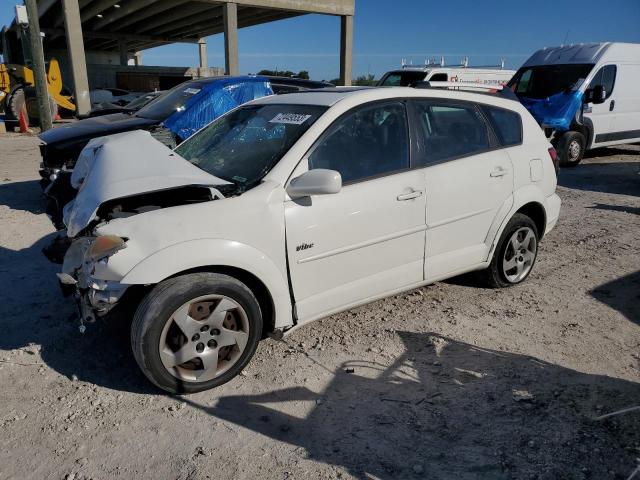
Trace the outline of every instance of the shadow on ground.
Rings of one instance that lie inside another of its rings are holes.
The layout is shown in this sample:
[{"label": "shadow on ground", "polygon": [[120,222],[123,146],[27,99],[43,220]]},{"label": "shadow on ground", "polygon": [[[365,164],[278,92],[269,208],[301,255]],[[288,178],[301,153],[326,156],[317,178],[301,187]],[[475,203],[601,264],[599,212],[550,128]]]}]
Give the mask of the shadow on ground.
[{"label": "shadow on ground", "polygon": [[6,183],[0,184],[0,205],[5,205],[14,210],[26,211],[35,214],[39,214],[44,213],[44,198],[43,193],[38,181],[34,180]]},{"label": "shadow on ground", "polygon": [[[634,449],[640,441],[640,415],[617,416],[605,421],[593,420],[600,414],[636,404],[640,395],[640,384],[601,376],[584,374],[524,356],[484,349],[436,335],[400,331],[405,352],[389,365],[354,361],[341,366],[324,392],[319,393],[297,386],[258,395],[223,396],[213,408],[186,399],[187,403],[213,416],[233,423],[273,439],[303,448],[309,459],[345,468],[357,478],[509,479],[514,478],[558,479],[603,478],[625,478],[635,466]],[[286,413],[298,402],[312,402],[311,412],[303,418]]]},{"label": "shadow on ground", "polygon": [[[584,162],[573,168],[562,168],[559,173],[558,180],[559,185],[568,188],[589,191],[636,196],[640,196],[640,162]],[[634,156],[638,157],[638,152],[634,152]]]},{"label": "shadow on ground", "polygon": [[636,272],[617,279],[599,286],[589,293],[596,299],[621,313],[632,322],[640,326],[640,270]]}]

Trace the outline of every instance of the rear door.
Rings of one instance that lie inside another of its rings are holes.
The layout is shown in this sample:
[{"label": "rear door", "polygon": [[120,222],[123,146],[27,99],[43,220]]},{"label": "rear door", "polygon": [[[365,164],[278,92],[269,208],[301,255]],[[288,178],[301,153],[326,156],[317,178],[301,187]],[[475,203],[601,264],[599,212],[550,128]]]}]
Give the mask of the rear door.
[{"label": "rear door", "polygon": [[401,101],[379,102],[354,109],[336,121],[320,139],[294,173],[294,177],[309,169],[320,168],[336,170],[342,174],[343,186],[339,193],[285,201],[287,254],[297,318],[302,323],[367,300],[421,282],[423,278],[425,227],[424,171],[410,168],[410,137],[405,103]]},{"label": "rear door", "polygon": [[425,279],[435,280],[472,267],[486,260],[493,240],[488,238],[491,226],[505,217],[511,206],[513,187],[513,170],[509,154],[499,147],[499,143],[480,108],[473,103],[445,100],[415,100],[413,104],[413,115],[420,135],[417,160],[423,162],[426,182],[427,204],[426,214],[427,230],[425,249]]}]

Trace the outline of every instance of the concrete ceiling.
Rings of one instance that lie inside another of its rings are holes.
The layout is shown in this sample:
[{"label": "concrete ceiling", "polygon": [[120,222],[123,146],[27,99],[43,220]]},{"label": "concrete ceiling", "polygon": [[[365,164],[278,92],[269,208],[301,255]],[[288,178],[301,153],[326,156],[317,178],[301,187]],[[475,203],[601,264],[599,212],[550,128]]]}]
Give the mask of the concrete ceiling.
[{"label": "concrete ceiling", "polygon": [[[196,43],[199,38],[223,32],[222,5],[230,0],[79,0],[85,49],[96,51],[119,51],[121,42],[126,42],[126,49],[130,51],[142,50],[169,43]],[[311,13],[334,15],[354,15],[354,0],[233,0],[237,5],[238,28],[246,27]],[[49,49],[66,49],[64,19],[61,0],[38,0],[41,30],[45,33],[45,47]]]}]

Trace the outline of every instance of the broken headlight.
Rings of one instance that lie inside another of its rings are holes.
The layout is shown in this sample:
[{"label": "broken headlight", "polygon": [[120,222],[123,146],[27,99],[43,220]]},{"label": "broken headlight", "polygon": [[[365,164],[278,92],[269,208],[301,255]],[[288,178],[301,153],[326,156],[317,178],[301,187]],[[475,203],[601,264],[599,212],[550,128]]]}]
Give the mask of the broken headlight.
[{"label": "broken headlight", "polygon": [[86,255],[86,260],[96,260],[113,255],[120,250],[126,248],[126,239],[124,239],[115,235],[102,235],[95,238],[90,247]]}]

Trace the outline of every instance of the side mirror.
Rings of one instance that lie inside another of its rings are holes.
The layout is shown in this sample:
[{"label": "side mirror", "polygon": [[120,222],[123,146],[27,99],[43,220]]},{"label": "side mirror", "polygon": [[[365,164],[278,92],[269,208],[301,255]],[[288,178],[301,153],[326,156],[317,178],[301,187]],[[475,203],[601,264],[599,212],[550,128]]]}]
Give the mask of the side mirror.
[{"label": "side mirror", "polygon": [[340,173],[334,170],[322,169],[313,169],[291,180],[286,190],[288,195],[293,199],[314,195],[333,194],[338,193],[342,187],[342,181]]},{"label": "side mirror", "polygon": [[597,85],[587,90],[585,96],[588,103],[600,104],[605,102],[606,96],[606,91],[602,85]]}]

